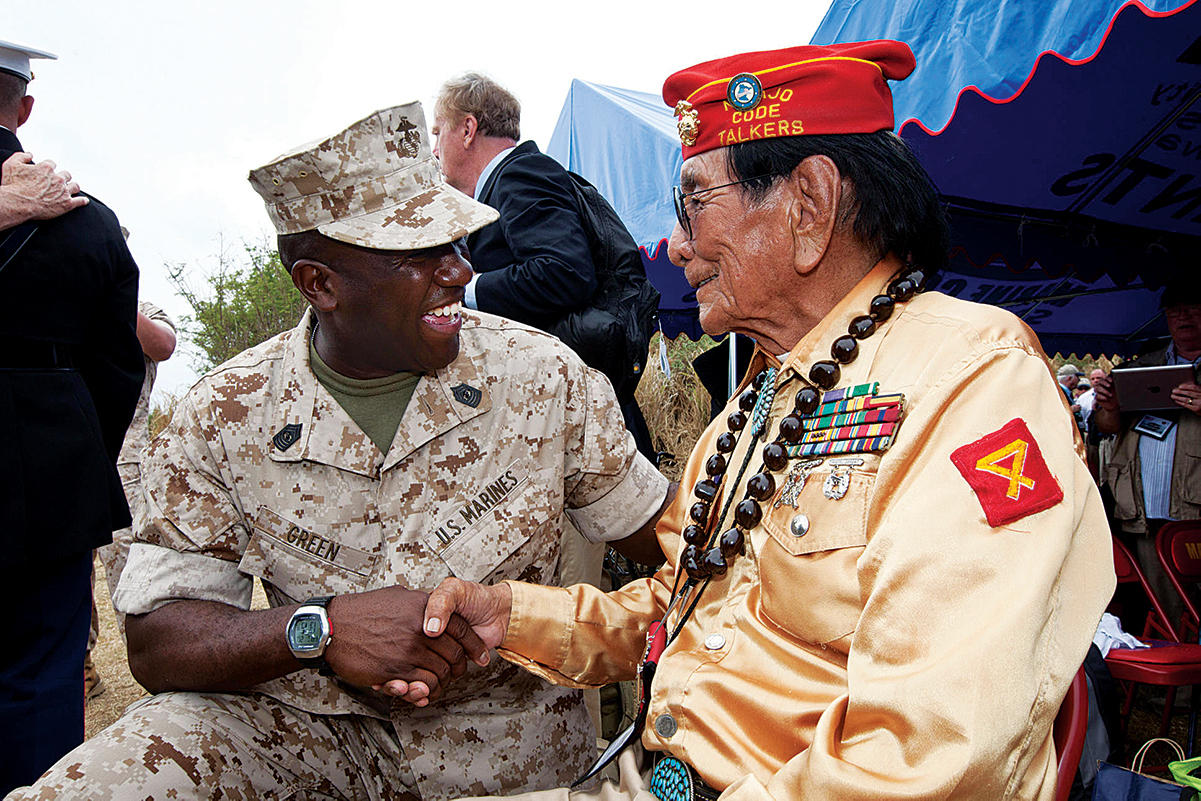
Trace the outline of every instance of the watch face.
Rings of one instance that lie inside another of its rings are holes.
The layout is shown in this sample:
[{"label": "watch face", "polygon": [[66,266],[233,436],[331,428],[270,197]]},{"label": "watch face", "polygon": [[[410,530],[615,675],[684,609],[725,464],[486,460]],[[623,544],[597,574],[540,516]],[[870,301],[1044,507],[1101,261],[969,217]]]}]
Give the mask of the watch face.
[{"label": "watch face", "polygon": [[322,645],[324,630],[320,616],[314,613],[304,613],[293,618],[289,630],[289,640],[292,647],[299,650],[316,650]]}]

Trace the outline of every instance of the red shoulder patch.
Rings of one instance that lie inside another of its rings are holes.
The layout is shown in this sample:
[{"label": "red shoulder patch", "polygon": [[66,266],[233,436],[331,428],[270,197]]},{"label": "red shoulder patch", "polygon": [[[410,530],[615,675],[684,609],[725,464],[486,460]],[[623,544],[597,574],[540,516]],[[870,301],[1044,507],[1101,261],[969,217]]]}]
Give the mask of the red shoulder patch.
[{"label": "red shoulder patch", "polygon": [[991,526],[997,527],[1049,508],[1059,503],[1064,497],[1061,487],[1050,471],[1026,423],[1021,418],[1015,418],[996,431],[953,452],[950,458],[975,493]]}]

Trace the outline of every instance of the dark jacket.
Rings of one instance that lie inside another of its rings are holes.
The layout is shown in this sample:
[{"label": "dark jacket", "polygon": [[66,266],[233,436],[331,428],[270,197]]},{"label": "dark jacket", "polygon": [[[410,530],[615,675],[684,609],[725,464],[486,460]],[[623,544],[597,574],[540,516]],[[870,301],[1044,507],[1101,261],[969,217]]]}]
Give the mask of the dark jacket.
[{"label": "dark jacket", "polygon": [[[144,366],[136,331],[138,271],[112,211],[93,198],[88,205],[51,220],[28,223],[0,233],[0,238],[32,236],[0,270],[0,295],[6,299],[6,312],[0,318],[0,506],[0,543],[11,567],[36,564],[83,553],[111,541],[111,531],[130,525],[130,517],[115,462],[142,387]],[[0,128],[0,162],[22,147],[14,134]]]},{"label": "dark jacket", "polygon": [[468,236],[471,264],[479,276],[476,286],[476,302],[481,311],[498,314],[545,330],[568,312],[588,306],[598,285],[587,236],[581,221],[575,191],[566,170],[555,160],[540,153],[534,142],[526,141],[513,150],[490,175],[480,195],[480,200],[500,212],[498,221]]}]

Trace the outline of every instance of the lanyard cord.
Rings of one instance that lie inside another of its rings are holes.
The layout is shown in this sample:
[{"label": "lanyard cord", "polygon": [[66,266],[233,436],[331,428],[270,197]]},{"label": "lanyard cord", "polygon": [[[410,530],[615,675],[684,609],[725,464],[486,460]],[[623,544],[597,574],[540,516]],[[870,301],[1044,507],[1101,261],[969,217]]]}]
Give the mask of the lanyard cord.
[{"label": "lanyard cord", "polygon": [[[742,463],[732,484],[727,485],[727,493],[720,513],[707,541],[712,544],[714,535],[722,529],[722,523],[726,520],[736,496],[734,490],[738,487],[750,464],[752,456],[760,440],[769,431],[766,424],[761,427],[756,427],[752,432],[752,438],[746,452]],[[711,576],[706,578],[699,588],[669,637],[667,642],[668,646],[676,639],[699,602],[701,596],[712,580]],[[663,620],[666,625],[669,614],[677,599],[677,592],[682,566],[678,565],[672,592],[672,599],[664,613]],[[788,374],[772,392],[773,398],[796,378],[796,374]],[[679,591],[680,596],[687,595],[696,582],[690,578]],[[765,412],[765,420],[770,412],[769,407]]]},{"label": "lanyard cord", "polygon": [[[751,462],[751,458],[760,439],[767,427],[763,430],[754,432],[739,470],[732,483],[727,488],[727,493],[721,510],[709,538],[709,542],[712,543],[714,534],[722,529],[721,523],[726,520],[731,506],[736,496],[734,491],[738,486]],[[666,641],[668,646],[677,638],[696,607],[704,591],[710,584],[712,577],[708,577],[700,585],[690,603]],[[663,618],[665,625],[671,608],[674,604],[682,566],[677,566],[676,580],[673,584],[672,598]],[[696,583],[690,578],[680,590],[680,597],[686,596]]]}]

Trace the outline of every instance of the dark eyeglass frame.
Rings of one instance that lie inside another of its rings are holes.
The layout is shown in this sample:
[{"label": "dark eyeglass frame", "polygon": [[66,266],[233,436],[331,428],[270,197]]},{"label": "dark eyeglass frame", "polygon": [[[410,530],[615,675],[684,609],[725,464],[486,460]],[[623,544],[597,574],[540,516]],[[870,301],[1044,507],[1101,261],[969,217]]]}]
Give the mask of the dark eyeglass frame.
[{"label": "dark eyeglass frame", "polygon": [[724,184],[705,188],[683,194],[679,185],[673,187],[673,197],[675,212],[680,225],[690,241],[693,237],[692,225],[685,206],[685,199],[698,194],[709,192],[722,188],[739,185],[766,178],[776,177],[774,173],[761,175]]}]

